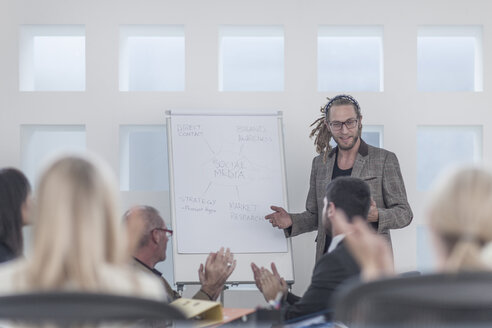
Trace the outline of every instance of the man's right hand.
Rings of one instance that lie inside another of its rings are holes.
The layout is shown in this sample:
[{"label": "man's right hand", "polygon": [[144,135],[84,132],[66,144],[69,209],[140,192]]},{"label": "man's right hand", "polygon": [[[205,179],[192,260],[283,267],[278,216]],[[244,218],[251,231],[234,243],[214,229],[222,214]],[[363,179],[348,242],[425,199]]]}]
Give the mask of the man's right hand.
[{"label": "man's right hand", "polygon": [[266,220],[269,220],[273,227],[277,227],[280,229],[284,229],[288,228],[292,226],[292,219],[290,215],[286,212],[284,208],[275,206],[271,206],[271,208],[274,212],[266,216],[265,217]]}]

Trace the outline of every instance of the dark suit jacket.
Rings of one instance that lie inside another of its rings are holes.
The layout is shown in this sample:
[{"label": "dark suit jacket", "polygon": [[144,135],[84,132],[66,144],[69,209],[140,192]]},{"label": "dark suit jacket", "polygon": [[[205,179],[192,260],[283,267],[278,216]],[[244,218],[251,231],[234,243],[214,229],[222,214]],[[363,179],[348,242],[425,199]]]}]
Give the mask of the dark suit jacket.
[{"label": "dark suit jacket", "polygon": [[[407,226],[411,222],[413,215],[407,200],[406,192],[398,161],[395,154],[386,150],[368,145],[362,139],[353,168],[351,176],[360,178],[369,184],[372,197],[376,203],[379,213],[378,232],[390,241],[389,229],[397,229]],[[323,255],[326,236],[322,221],[323,199],[326,193],[326,188],[332,177],[337,148],[336,147],[328,154],[326,163],[323,159],[323,153],[313,159],[310,181],[310,187],[306,202],[306,212],[291,215],[294,224],[285,231],[287,237],[295,236],[305,232],[318,230],[316,253],[316,261]]]},{"label": "dark suit jacket", "polygon": [[360,270],[358,265],[350,253],[344,245],[343,241],[330,253],[324,254],[316,264],[313,273],[310,286],[301,298],[293,294],[289,293],[287,297],[287,304],[282,308],[285,320],[287,320],[325,310],[330,306],[332,298],[337,287],[348,279],[359,274]]}]

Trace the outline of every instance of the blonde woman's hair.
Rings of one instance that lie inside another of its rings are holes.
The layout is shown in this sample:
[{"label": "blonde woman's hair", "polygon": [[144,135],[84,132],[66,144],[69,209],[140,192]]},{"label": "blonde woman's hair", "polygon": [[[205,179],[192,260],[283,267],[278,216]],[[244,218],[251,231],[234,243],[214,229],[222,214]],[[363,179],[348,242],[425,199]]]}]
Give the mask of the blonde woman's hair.
[{"label": "blonde woman's hair", "polygon": [[126,235],[118,221],[114,179],[108,167],[97,159],[79,156],[66,156],[55,161],[48,167],[40,179],[37,190],[37,204],[32,257],[27,270],[27,284],[30,288],[43,290],[50,289],[62,289],[67,286],[84,291],[99,291],[105,289],[98,274],[101,265],[106,264],[123,265],[127,262]]},{"label": "blonde woman's hair", "polygon": [[441,181],[430,200],[429,209],[429,222],[431,227],[443,243],[447,255],[444,269],[449,271],[486,269],[492,267],[492,258],[489,254],[492,246],[492,173],[484,168],[474,167],[466,167],[452,172]]}]

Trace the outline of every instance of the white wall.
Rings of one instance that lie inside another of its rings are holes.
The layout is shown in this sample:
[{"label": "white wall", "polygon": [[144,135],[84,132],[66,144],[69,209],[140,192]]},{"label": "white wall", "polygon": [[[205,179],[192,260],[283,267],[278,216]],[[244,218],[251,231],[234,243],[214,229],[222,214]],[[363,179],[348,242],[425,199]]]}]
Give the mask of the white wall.
[{"label": "white wall", "polygon": [[[156,124],[164,122],[164,111],[170,109],[196,109],[283,110],[289,203],[291,211],[303,211],[307,191],[311,161],[316,152],[309,137],[309,124],[319,115],[319,108],[331,94],[317,92],[317,34],[319,25],[384,25],[384,92],[352,93],[362,106],[365,124],[384,125],[384,145],[399,157],[408,195],[415,217],[411,226],[393,233],[397,269],[404,271],[416,268],[416,246],[415,225],[422,223],[422,206],[426,193],[416,191],[416,128],[421,124],[483,125],[483,158],[489,162],[491,158],[492,115],[490,109],[492,66],[488,65],[492,46],[490,14],[492,3],[478,0],[458,1],[434,0],[396,1],[390,0],[369,1],[261,0],[238,1],[218,0],[151,1],[111,0],[101,1],[49,0],[0,0],[0,166],[20,166],[20,124],[81,124],[86,126],[87,147],[107,160],[117,173],[119,169],[119,124]],[[186,86],[184,92],[118,92],[119,24],[184,24],[186,45]],[[86,40],[86,92],[19,92],[19,28],[20,24],[85,24]],[[417,75],[416,50],[417,26],[428,25],[483,25],[483,45],[484,71],[483,92],[431,93],[418,92],[416,87]],[[285,38],[285,92],[218,92],[218,26],[223,24],[254,25],[283,25]],[[308,285],[314,260],[314,234],[307,234],[293,239],[296,282],[293,292],[302,293]],[[169,213],[168,192],[122,192],[123,203],[122,210],[134,203],[143,202],[157,206],[164,213]],[[257,293],[242,292],[245,297],[239,298],[237,292],[227,292],[225,305],[251,307],[262,301]]]}]

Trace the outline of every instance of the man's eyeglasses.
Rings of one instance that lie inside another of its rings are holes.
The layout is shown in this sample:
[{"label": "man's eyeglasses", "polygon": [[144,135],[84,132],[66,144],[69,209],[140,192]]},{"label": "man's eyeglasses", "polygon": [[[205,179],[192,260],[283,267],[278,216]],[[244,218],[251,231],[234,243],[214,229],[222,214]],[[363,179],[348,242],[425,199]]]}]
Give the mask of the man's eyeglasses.
[{"label": "man's eyeglasses", "polygon": [[173,230],[161,228],[155,228],[152,230],[156,230],[163,231],[165,232],[167,237],[170,238],[173,234]]},{"label": "man's eyeglasses", "polygon": [[347,129],[352,129],[356,127],[358,122],[358,119],[354,119],[352,118],[350,119],[349,119],[344,122],[334,121],[329,123],[330,128],[334,131],[338,131],[342,129],[343,125],[345,125]]}]

